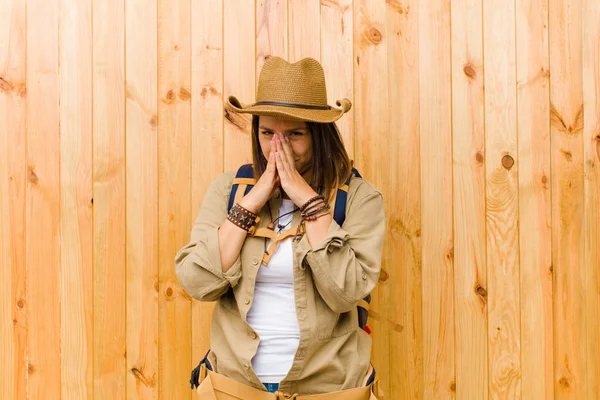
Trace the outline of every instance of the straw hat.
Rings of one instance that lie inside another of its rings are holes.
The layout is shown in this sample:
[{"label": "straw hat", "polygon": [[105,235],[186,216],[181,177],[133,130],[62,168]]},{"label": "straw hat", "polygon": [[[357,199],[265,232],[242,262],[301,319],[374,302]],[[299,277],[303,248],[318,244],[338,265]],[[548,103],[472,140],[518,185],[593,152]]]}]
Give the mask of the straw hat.
[{"label": "straw hat", "polygon": [[337,108],[327,105],[327,95],[323,68],[319,62],[311,58],[306,58],[292,64],[278,57],[270,57],[264,64],[260,74],[256,98],[256,103],[249,105],[244,105],[234,96],[230,96],[228,100],[229,106],[238,113],[249,113],[255,115],[265,115],[283,119],[327,123],[335,121],[351,109],[351,100],[345,99],[336,101]]}]

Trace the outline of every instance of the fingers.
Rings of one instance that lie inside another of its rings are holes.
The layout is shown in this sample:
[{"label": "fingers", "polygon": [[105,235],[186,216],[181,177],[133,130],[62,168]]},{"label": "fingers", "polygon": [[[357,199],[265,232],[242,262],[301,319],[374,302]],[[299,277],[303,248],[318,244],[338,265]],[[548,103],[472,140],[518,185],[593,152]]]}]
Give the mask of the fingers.
[{"label": "fingers", "polygon": [[290,166],[294,166],[295,162],[294,161],[294,155],[288,138],[281,135],[280,138],[281,145],[280,147],[285,155],[286,160],[288,165]]}]

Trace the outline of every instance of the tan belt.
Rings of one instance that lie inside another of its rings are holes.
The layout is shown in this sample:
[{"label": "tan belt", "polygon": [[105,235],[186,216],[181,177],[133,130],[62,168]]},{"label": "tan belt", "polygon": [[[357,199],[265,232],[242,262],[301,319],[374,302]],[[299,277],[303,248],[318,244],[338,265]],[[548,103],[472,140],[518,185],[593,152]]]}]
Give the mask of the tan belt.
[{"label": "tan belt", "polygon": [[[322,394],[312,395],[287,394],[281,392],[271,393],[254,388],[229,378],[223,375],[207,370],[206,366],[202,363],[200,373],[200,385],[197,389],[200,400],[377,400],[374,393],[377,391],[378,381],[377,377],[371,385],[358,388]],[[370,370],[364,382],[365,384],[372,369],[370,366]]]}]

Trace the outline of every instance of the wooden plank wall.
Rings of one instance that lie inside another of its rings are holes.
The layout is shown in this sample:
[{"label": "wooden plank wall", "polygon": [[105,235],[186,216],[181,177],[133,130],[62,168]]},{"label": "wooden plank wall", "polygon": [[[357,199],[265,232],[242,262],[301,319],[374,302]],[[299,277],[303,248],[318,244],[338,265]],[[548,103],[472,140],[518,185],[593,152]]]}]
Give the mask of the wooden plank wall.
[{"label": "wooden plank wall", "polygon": [[193,399],[188,373],[209,348],[209,323],[213,305],[193,301],[178,285],[173,264],[174,253],[184,245],[209,183],[219,174],[250,160],[249,117],[237,114],[223,105],[229,94],[252,103],[261,68],[267,56],[280,56],[294,61],[311,56],[324,64],[330,103],[347,96],[355,106],[338,124],[355,165],[384,195],[388,227],[380,283],[373,296],[370,324],[373,331],[373,359],[386,399],[431,398],[595,399],[600,391],[600,3],[596,0],[217,0],[84,0],[0,0],[0,399],[74,398]]}]

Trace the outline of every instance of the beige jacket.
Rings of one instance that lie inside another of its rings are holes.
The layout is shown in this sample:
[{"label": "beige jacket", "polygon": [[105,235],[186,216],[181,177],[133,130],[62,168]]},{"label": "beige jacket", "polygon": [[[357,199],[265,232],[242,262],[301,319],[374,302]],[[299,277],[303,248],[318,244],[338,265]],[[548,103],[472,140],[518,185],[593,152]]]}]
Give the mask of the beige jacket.
[{"label": "beige jacket", "polygon": [[[288,393],[317,394],[354,388],[361,385],[369,368],[371,337],[357,325],[357,303],[373,290],[379,278],[385,223],[382,196],[371,184],[360,178],[353,178],[349,185],[345,222],[341,228],[333,219],[325,239],[311,248],[306,235],[301,240],[293,242],[295,302],[300,332],[299,346],[289,373],[280,384],[280,391]],[[260,339],[246,321],[246,316],[252,304],[256,277],[264,252],[264,237],[248,237],[245,241],[239,257],[226,273],[222,272],[217,230],[227,217],[228,202],[234,174],[226,173],[219,176],[211,185],[207,192],[191,233],[191,242],[178,252],[175,260],[177,275],[181,285],[191,296],[201,301],[217,301],[212,318],[209,360],[216,372],[264,391],[264,387],[252,369],[251,361],[256,352]],[[272,215],[276,216],[281,202],[281,195],[279,189],[260,212],[260,227],[266,226],[270,220],[267,206],[271,207]],[[292,225],[299,223],[299,215],[295,212]]]}]

